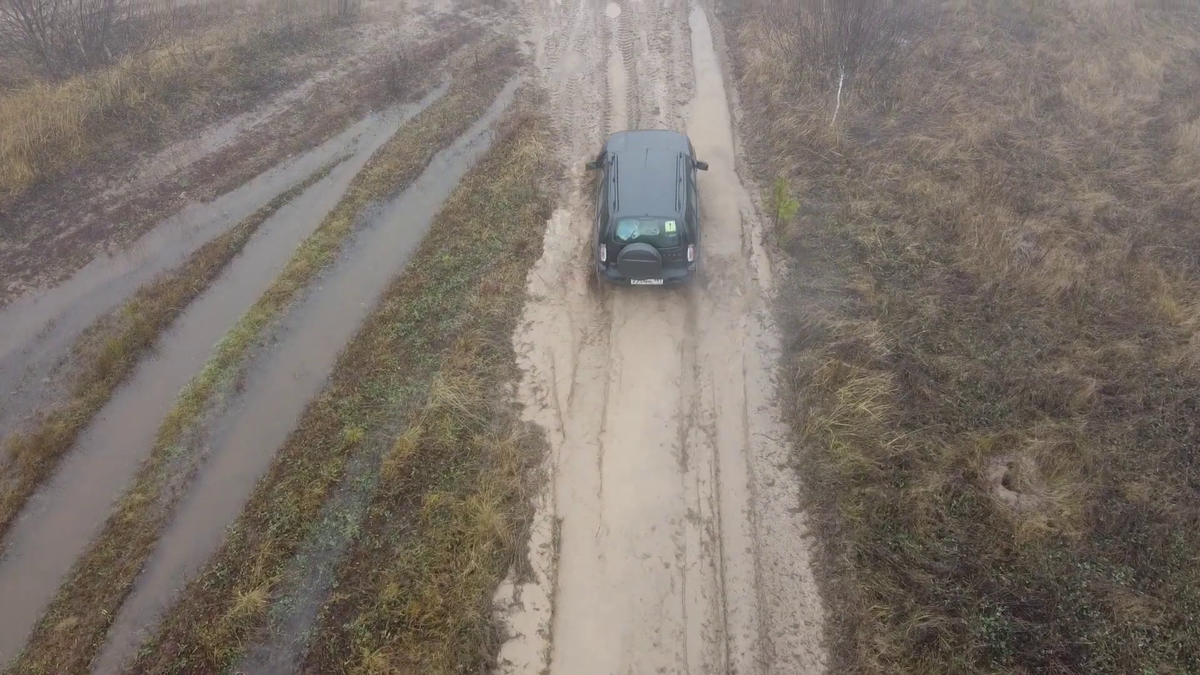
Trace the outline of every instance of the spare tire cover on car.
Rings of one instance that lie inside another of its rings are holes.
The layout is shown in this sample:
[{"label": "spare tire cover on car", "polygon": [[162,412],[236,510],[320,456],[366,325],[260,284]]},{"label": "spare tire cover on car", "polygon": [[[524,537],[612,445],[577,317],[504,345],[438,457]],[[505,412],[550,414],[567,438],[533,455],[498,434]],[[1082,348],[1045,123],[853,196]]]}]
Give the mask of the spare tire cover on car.
[{"label": "spare tire cover on car", "polygon": [[632,279],[639,279],[660,278],[662,274],[662,259],[660,253],[654,246],[644,243],[633,243],[622,248],[617,259],[617,267],[622,276]]}]

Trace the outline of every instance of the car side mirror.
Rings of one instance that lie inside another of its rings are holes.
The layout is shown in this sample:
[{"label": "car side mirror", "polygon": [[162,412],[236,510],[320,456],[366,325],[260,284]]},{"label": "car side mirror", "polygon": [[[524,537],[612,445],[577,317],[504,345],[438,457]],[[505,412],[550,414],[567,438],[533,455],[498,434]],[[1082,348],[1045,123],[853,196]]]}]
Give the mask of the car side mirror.
[{"label": "car side mirror", "polygon": [[698,170],[703,171],[707,171],[709,168],[709,163],[701,161],[696,161],[695,166]]},{"label": "car side mirror", "polygon": [[601,165],[598,160],[589,161],[586,165],[586,169],[590,171],[591,170],[595,170],[599,169]]}]

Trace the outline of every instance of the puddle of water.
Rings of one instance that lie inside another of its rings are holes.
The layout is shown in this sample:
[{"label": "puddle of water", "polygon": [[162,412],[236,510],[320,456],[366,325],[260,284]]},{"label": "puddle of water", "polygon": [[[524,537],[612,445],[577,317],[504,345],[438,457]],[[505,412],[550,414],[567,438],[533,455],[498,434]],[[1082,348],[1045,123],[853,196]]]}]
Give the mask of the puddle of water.
[{"label": "puddle of water", "polygon": [[80,335],[97,318],[126,300],[136,289],[160,273],[183,263],[194,251],[335,158],[348,153],[367,154],[393,134],[402,122],[445,90],[445,85],[424,101],[397,111],[370,115],[302,156],[263,173],[235,190],[205,204],[193,204],[156,226],[129,248],[115,255],[98,257],[60,285],[44,291],[27,294],[0,309],[0,432],[7,433],[37,409],[37,405],[47,397],[47,379]]},{"label": "puddle of water", "polygon": [[297,422],[309,400],[318,394],[344,345],[350,340],[390,280],[400,272],[423,238],[442,203],[491,144],[491,127],[514,97],[519,81],[511,81],[468,133],[437,155],[413,186],[385,207],[372,226],[357,237],[348,254],[340,259],[307,298],[286,317],[278,332],[282,343],[254,359],[239,412],[226,417],[207,461],[110,631],[110,638],[93,673],[119,673],[121,664],[134,655],[178,589],[204,563],[221,542],[227,528],[239,514],[254,487]]},{"label": "puddle of water", "polygon": [[133,375],[91,422],[52,480],[34,495],[11,531],[0,562],[0,597],[4,598],[4,611],[0,615],[0,666],[14,658],[76,558],[103,524],[113,504],[151,448],[159,425],[181,388],[202,369],[214,345],[269,286],[301,240],[310,234],[336,204],[364,163],[402,124],[444,91],[445,86],[418,104],[368,119],[375,131],[361,137],[356,154],[267,220],[222,276],[186,310],[164,337],[156,356],[140,363]]}]

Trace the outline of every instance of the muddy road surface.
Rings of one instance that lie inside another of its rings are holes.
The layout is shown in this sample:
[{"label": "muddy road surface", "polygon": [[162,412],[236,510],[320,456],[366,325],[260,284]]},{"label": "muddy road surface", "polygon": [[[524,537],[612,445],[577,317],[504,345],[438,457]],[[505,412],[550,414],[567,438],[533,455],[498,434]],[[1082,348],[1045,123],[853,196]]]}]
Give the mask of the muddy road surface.
[{"label": "muddy road surface", "polygon": [[[544,255],[531,274],[524,326],[514,339],[526,375],[521,388],[529,416],[545,428],[553,449],[530,548],[533,580],[505,583],[497,597],[511,636],[501,652],[503,672],[566,675],[629,673],[822,673],[821,616],[798,486],[771,400],[772,335],[764,309],[771,275],[752,198],[738,177],[730,101],[723,74],[720,31],[704,8],[678,0],[655,2],[585,0],[529,7],[539,70],[548,83],[565,141],[562,159],[574,173],[570,193],[547,227]],[[711,170],[699,176],[707,269],[705,283],[679,290],[594,288],[590,273],[591,182],[581,167],[599,148],[605,134],[627,128],[666,128],[686,131]]]}]

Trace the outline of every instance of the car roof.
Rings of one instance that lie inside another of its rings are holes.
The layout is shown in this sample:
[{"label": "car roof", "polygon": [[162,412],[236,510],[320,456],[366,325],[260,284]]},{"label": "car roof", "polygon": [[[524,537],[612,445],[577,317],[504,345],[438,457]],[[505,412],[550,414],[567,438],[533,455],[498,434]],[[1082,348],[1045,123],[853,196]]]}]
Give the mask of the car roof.
[{"label": "car roof", "polygon": [[606,147],[609,152],[620,153],[631,151],[654,149],[686,154],[691,155],[690,141],[686,135],[675,131],[667,130],[627,130],[611,134],[606,141]]},{"label": "car roof", "polygon": [[608,151],[616,155],[616,203],[613,216],[664,216],[680,215],[683,206],[679,198],[680,154],[691,155],[687,137],[677,132],[661,130],[619,132],[611,135],[605,147]]}]

